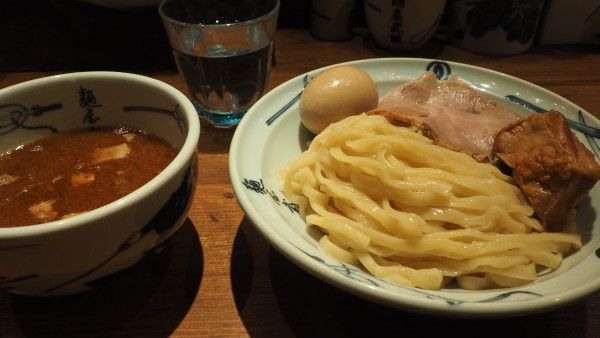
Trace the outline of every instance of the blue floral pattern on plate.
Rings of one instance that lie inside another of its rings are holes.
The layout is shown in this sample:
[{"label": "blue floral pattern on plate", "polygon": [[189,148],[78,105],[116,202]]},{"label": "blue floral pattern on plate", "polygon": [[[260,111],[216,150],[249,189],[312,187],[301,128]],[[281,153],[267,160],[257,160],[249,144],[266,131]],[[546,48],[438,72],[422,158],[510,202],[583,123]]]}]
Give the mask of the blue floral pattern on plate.
[{"label": "blue floral pattern on plate", "polygon": [[[429,291],[397,285],[375,277],[361,269],[338,261],[315,249],[318,245],[313,238],[309,238],[299,224],[305,224],[298,214],[298,207],[288,202],[278,188],[278,181],[273,177],[275,167],[298,155],[304,147],[286,139],[300,127],[299,144],[304,140],[297,115],[299,102],[304,86],[324,68],[294,78],[267,95],[253,107],[237,129],[232,144],[230,155],[230,169],[233,185],[240,204],[254,225],[275,247],[307,271],[335,285],[340,286],[358,295],[387,304],[423,312],[455,316],[506,316],[535,312],[558,306],[554,299],[554,290],[547,289],[544,283],[518,288],[490,290],[482,292],[466,292],[456,289]],[[530,83],[502,74],[472,66],[439,60],[413,59],[398,58],[367,60],[345,63],[365,68],[382,87],[379,94],[417,77],[424,71],[433,71],[439,79],[447,79],[454,73],[484,93],[506,100],[506,105],[513,105],[524,114],[536,113],[554,109],[564,113],[574,131],[582,133],[590,148],[598,155],[597,139],[600,132],[590,121],[598,125],[595,119],[571,103],[551,93],[533,103],[532,96],[510,91],[516,85],[530,89],[536,95],[543,90]],[[592,266],[593,271],[600,271],[597,260],[600,255],[598,235],[593,235],[589,242],[596,247],[584,249],[578,259],[579,265]],[[586,280],[590,286],[579,293],[578,297],[600,288],[600,276],[592,274]],[[249,142],[248,135],[256,135],[254,116],[264,123],[260,133],[269,136],[260,136],[257,141]],[[249,152],[254,152],[252,158],[263,157],[262,165],[243,166],[238,163],[250,164],[244,156]],[[540,277],[556,280],[569,280],[574,273],[547,276],[548,271],[539,272]],[[272,155],[274,147],[270,142],[291,144],[282,154]],[[584,269],[576,263],[571,263],[567,270]],[[498,77],[509,83],[501,86],[494,82]],[[264,216],[271,213],[271,208],[278,211],[279,217]],[[490,76],[490,83],[480,83]],[[540,103],[547,103],[547,107],[539,107]],[[597,222],[594,215],[590,222]],[[590,262],[590,255],[596,259]],[[566,296],[560,300],[566,302]]]}]

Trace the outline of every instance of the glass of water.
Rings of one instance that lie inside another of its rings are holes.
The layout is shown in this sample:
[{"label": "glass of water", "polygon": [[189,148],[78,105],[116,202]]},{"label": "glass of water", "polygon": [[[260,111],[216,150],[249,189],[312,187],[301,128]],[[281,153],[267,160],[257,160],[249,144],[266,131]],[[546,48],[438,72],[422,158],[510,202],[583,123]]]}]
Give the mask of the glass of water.
[{"label": "glass of water", "polygon": [[205,118],[217,127],[229,127],[235,125],[241,120],[248,109],[263,95],[267,87],[273,52],[273,40],[276,29],[280,4],[278,0],[163,0],[158,9],[170,43],[178,70],[200,116]]}]

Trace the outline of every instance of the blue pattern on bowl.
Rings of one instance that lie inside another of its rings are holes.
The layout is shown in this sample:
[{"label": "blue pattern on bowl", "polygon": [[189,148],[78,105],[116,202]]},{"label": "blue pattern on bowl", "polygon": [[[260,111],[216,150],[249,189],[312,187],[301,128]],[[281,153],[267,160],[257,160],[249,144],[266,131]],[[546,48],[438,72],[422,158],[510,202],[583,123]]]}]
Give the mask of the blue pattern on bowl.
[{"label": "blue pattern on bowl", "polygon": [[[138,261],[159,249],[161,245],[176,231],[183,222],[182,215],[186,216],[193,199],[198,173],[197,156],[194,156],[187,167],[188,168],[179,187],[146,225],[138,231],[130,235],[128,239],[119,246],[114,253],[92,269],[59,285],[46,289],[47,293],[76,283],[107,265],[151,233],[159,235],[155,245],[141,256]],[[0,106],[0,135],[6,135],[19,129],[46,129],[54,133],[58,131],[56,127],[48,125],[34,125],[35,118],[47,113],[63,108],[63,103],[56,103],[48,105],[34,105],[27,108],[25,104],[11,103]],[[82,124],[96,124],[101,118],[94,109],[102,107],[96,100],[93,90],[80,87],[78,91],[80,105],[84,110]],[[122,107],[122,112],[145,111],[168,115],[174,118],[177,122],[179,130],[184,133],[187,128],[179,105],[175,105],[173,110],[143,106],[126,106]],[[41,277],[37,272],[21,276],[5,276],[0,274],[0,290],[13,290],[18,283]],[[85,282],[79,286],[91,287],[95,288],[103,285],[103,281],[112,280],[111,276],[116,276],[123,271],[115,271],[94,280]],[[18,250],[38,246],[37,242],[25,245],[0,247],[0,251],[7,250]]]}]

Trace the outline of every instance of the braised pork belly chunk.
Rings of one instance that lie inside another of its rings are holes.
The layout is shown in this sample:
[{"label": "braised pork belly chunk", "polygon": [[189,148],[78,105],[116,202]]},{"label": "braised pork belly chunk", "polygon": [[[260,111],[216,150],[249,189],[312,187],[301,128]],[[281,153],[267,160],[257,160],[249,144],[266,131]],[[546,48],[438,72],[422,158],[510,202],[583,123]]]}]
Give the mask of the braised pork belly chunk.
[{"label": "braised pork belly chunk", "polygon": [[487,161],[490,157],[495,135],[504,127],[509,124],[522,119],[520,115],[502,106],[495,101],[485,96],[455,75],[447,80],[438,80],[433,72],[425,72],[418,78],[392,90],[381,98],[377,109],[370,111],[369,114],[377,114],[382,115],[401,124],[411,124],[417,126],[431,139],[437,144],[453,150],[468,153],[476,159],[482,161]]},{"label": "braised pork belly chunk", "polygon": [[536,215],[548,231],[561,231],[569,222],[569,217],[576,206],[595,184],[600,177],[600,165],[595,161],[594,156],[577,138],[570,129],[564,116],[555,110],[540,114],[532,114],[526,119],[509,124],[498,133],[495,139],[492,152],[495,156],[512,169],[512,174],[528,202],[534,209]]},{"label": "braised pork belly chunk", "polygon": [[425,72],[418,78],[393,89],[380,98],[377,108],[367,113],[385,116],[391,122],[397,125],[413,125],[439,146],[466,153],[481,162],[491,162],[509,168],[516,183],[520,188],[526,200],[532,207],[536,216],[547,231],[562,231],[572,224],[575,208],[600,178],[600,166],[595,160],[594,154],[581,143],[570,129],[564,116],[556,111],[533,114],[525,118],[487,97],[454,75],[447,80],[438,80],[433,72]]}]

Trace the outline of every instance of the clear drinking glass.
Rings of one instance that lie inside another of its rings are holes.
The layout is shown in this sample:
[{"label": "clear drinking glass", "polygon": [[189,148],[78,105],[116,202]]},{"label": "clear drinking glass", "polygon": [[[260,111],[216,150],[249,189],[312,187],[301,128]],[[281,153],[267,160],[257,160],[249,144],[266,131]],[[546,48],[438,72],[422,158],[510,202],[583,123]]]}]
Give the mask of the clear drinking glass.
[{"label": "clear drinking glass", "polygon": [[159,12],[167,34],[178,70],[200,116],[204,117],[217,127],[229,127],[238,123],[247,111],[264,93],[267,87],[273,52],[273,39],[276,29],[280,4],[278,0],[163,0],[159,6]]}]

